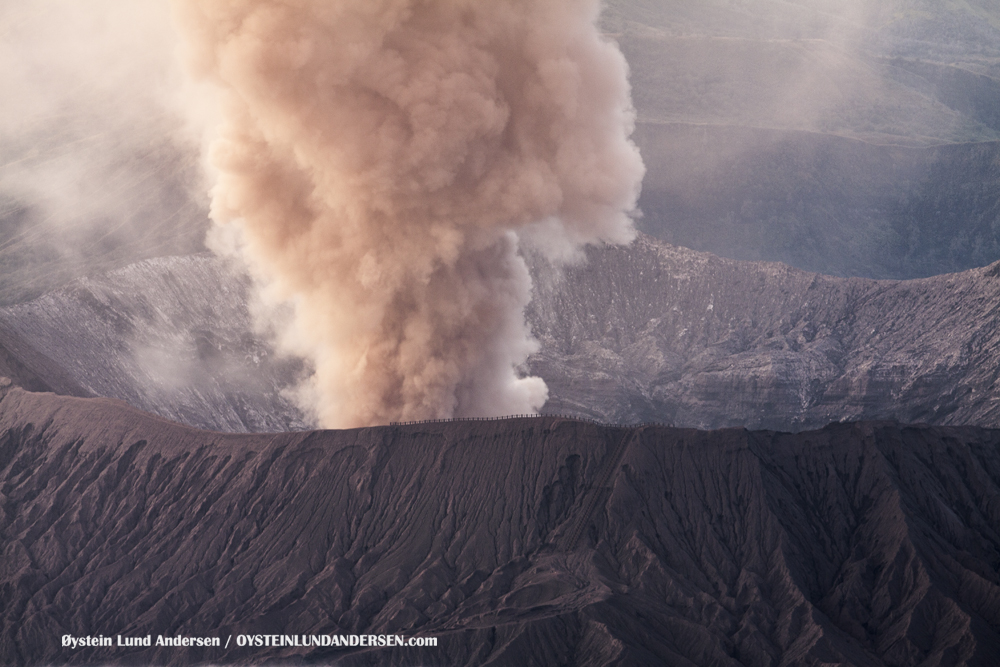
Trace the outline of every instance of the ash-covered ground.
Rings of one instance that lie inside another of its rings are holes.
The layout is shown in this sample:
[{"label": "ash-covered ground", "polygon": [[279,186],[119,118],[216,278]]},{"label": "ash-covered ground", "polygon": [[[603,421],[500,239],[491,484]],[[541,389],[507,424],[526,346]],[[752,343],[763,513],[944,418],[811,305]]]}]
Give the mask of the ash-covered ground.
[{"label": "ash-covered ground", "polygon": [[[615,428],[553,417],[457,422],[270,435],[220,434],[181,426],[107,399],[78,399],[5,388],[0,403],[0,538],[5,547],[0,582],[0,661],[8,665],[246,663],[381,665],[995,665],[1000,658],[1000,449],[1000,432],[976,428],[908,427],[886,422],[845,424],[797,434],[732,429],[710,432],[661,427]],[[436,649],[210,648],[63,648],[60,636],[220,636],[364,633],[438,637]]]}]

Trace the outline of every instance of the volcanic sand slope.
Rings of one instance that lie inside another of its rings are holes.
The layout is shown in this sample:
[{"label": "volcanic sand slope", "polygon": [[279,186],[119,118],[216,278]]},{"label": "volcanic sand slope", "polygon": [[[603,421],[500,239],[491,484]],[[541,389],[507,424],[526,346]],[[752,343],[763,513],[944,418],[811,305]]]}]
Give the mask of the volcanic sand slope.
[{"label": "volcanic sand slope", "polygon": [[[903,427],[890,423],[845,424],[798,435],[738,430],[703,432],[655,427],[620,429],[551,417],[442,423],[276,435],[223,435],[179,426],[109,400],[56,397],[9,388],[0,402],[0,534],[4,550],[0,595],[0,663],[16,665],[117,663],[158,664],[307,659],[340,664],[477,665],[995,665],[1000,659],[1000,432],[969,428]],[[257,633],[308,634],[354,632],[438,636],[437,649],[189,649],[61,648],[60,635],[205,636]]]},{"label": "volcanic sand slope", "polygon": [[75,381],[65,369],[51,359],[39,352],[36,348],[10,328],[0,323],[0,377],[6,378],[6,382],[15,384],[31,391],[53,392],[64,395],[86,397],[95,395]]},{"label": "volcanic sand slope", "polygon": [[[299,361],[278,358],[253,327],[249,301],[249,279],[243,274],[233,272],[226,263],[207,254],[167,257],[140,262],[103,275],[82,279],[30,302],[0,309],[0,332],[10,332],[0,343],[9,349],[7,355],[51,384],[24,387],[76,395],[97,395],[123,399],[133,406],[202,428],[239,432],[302,429],[308,427],[301,413],[280,390],[291,384],[302,370]],[[65,376],[71,379],[75,390],[66,390]]]},{"label": "volcanic sand slope", "polygon": [[535,260],[536,292],[528,318],[543,345],[528,367],[547,381],[551,398],[542,411],[577,414],[612,422],[662,421],[702,428],[736,427],[789,429],[818,428],[832,421],[893,418],[900,421],[993,426],[1000,423],[1000,389],[998,385],[1000,283],[998,266],[904,282],[837,278],[809,273],[776,263],[738,262],[674,247],[644,237],[631,246],[594,249],[585,264],[559,272]]},{"label": "volcanic sand slope", "polygon": [[[551,394],[543,412],[576,415],[617,423],[657,421],[698,428],[737,426],[797,431],[841,420],[879,419],[946,424],[1000,425],[1000,328],[1000,280],[997,266],[912,281],[882,281],[825,277],[778,264],[727,260],[642,237],[629,248],[604,247],[589,251],[587,264],[558,271],[530,257],[536,286],[527,318],[542,345],[527,368],[547,381]],[[0,309],[0,344],[13,370],[1,371],[26,388],[78,395],[104,395],[197,427],[229,431],[274,431],[306,428],[306,421],[284,392],[305,369],[293,361],[280,358],[252,325],[246,280],[209,255],[149,260],[100,277],[82,280],[27,304]]]}]

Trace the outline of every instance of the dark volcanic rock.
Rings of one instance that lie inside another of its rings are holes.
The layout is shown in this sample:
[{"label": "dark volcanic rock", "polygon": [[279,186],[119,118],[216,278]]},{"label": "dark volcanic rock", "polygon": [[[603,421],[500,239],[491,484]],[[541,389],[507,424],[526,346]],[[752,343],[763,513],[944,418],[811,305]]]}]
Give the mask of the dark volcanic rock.
[{"label": "dark volcanic rock", "polygon": [[[586,264],[557,271],[534,257],[535,295],[526,315],[542,345],[527,367],[547,381],[551,395],[544,412],[577,415],[614,423],[657,421],[698,428],[738,426],[784,430],[819,428],[832,421],[878,419],[945,424],[1000,425],[1000,265],[906,282],[832,278],[776,264],[727,260],[642,237],[630,247],[592,248]],[[137,407],[199,427],[229,431],[275,431],[306,428],[305,420],[283,392],[303,369],[278,357],[252,326],[246,282],[209,255],[151,260],[97,278],[84,280],[29,303],[0,309],[0,349],[20,370],[1,371],[30,389],[119,398]]]},{"label": "dark volcanic rock", "polygon": [[[238,432],[307,429],[303,416],[281,390],[293,383],[302,368],[300,362],[278,358],[271,347],[254,330],[248,305],[248,280],[209,254],[151,259],[96,277],[82,279],[30,302],[0,309],[0,363],[3,351],[24,369],[19,374],[5,373],[27,388],[76,395],[96,395],[123,399],[133,406],[201,428]],[[35,384],[25,384],[20,377],[36,377]]]},{"label": "dark volcanic rock", "polygon": [[0,323],[0,376],[17,385],[31,391],[53,392],[69,396],[87,397],[96,395],[82,386],[61,366],[40,352],[12,329]]},{"label": "dark volcanic rock", "polygon": [[[64,398],[8,389],[0,402],[0,535],[4,551],[0,579],[0,663],[13,665],[293,661],[368,665],[996,665],[1000,656],[1000,432],[971,428],[903,427],[893,423],[844,424],[802,434],[734,430],[703,432],[657,427],[621,429],[550,417],[441,423],[264,436],[201,432],[152,417],[111,400]],[[437,636],[439,647],[424,649],[304,649],[62,648],[60,636],[222,636],[263,633],[306,634],[357,632]]]},{"label": "dark volcanic rock", "polygon": [[834,420],[892,419],[900,421],[993,426],[1000,423],[1000,388],[997,384],[1000,343],[1000,265],[912,281],[883,281],[836,278],[797,270],[777,263],[740,262],[677,248],[643,237],[629,247],[608,247],[591,250],[586,264],[558,273],[535,260],[536,292],[528,317],[543,346],[530,363],[530,370],[547,380],[551,397],[544,411],[585,415],[609,422],[664,421],[701,428],[736,426],[790,430],[820,427]]}]

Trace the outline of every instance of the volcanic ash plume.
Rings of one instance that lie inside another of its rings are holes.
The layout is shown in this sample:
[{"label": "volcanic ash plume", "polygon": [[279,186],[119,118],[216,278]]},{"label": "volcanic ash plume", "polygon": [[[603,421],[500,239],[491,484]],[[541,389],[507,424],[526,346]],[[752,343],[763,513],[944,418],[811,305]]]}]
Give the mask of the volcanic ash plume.
[{"label": "volcanic ash plume", "polygon": [[553,258],[567,257],[589,242],[628,242],[633,234],[629,213],[634,207],[644,167],[629,137],[633,123],[625,62],[617,47],[597,31],[598,1],[584,0],[176,0],[176,17],[188,41],[190,70],[219,87],[223,120],[208,151],[215,178],[212,219],[240,229],[240,251],[268,292],[292,303],[294,313],[282,326],[282,343],[313,361],[312,406],[323,426],[347,427],[398,420],[531,412],[542,406],[548,392],[540,378],[520,378],[516,369],[536,347],[522,315],[531,293],[530,278],[517,246],[526,231],[546,241],[538,246]]}]

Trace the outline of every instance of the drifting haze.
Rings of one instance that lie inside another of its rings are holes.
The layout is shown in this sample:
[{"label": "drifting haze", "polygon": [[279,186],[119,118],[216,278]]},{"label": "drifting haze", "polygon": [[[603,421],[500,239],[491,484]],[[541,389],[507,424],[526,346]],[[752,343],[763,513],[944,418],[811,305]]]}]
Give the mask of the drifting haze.
[{"label": "drifting haze", "polygon": [[913,278],[963,270],[1000,260],[1000,191],[995,187],[1000,156],[1000,5],[994,1],[942,2],[922,0],[609,0],[601,22],[615,36],[629,61],[638,119],[635,137],[648,170],[642,193],[640,230],[671,243],[736,259],[778,261],[819,273],[880,278]]},{"label": "drifting haze", "polygon": [[634,72],[635,100],[640,120],[658,123],[690,123],[808,131],[855,138],[878,144],[927,145],[945,142],[995,140],[1000,134],[969,107],[943,92],[922,68],[935,61],[955,68],[957,76],[970,76],[970,72],[1000,71],[1000,24],[995,9],[985,10],[972,3],[932,3],[921,0],[888,0],[874,4],[865,0],[758,0],[738,2],[708,0],[692,3],[681,0],[612,0],[603,20],[609,30],[617,33]]},{"label": "drifting haze", "polygon": [[0,3],[0,86],[4,92],[0,115],[0,260],[5,268],[0,278],[0,302],[23,300],[79,275],[118,266],[142,257],[202,250],[206,204],[199,179],[197,138],[188,138],[179,114],[171,112],[183,80],[175,56],[176,44],[166,0],[33,0]]},{"label": "drifting haze", "polygon": [[[194,57],[209,44],[220,60],[201,57],[201,73],[227,91],[229,145],[266,148],[254,169],[274,169],[299,189],[286,201],[273,202],[278,186],[252,191],[262,172],[246,174],[219,161],[218,215],[239,219],[218,229],[241,229],[257,275],[300,309],[284,333],[289,347],[328,365],[353,333],[322,319],[356,319],[359,331],[386,343],[365,358],[399,357],[438,341],[471,340],[470,351],[449,342],[426,358],[440,362],[438,379],[410,389],[448,396],[459,415],[490,402],[490,411],[522,410],[533,401],[478,399],[468,380],[477,363],[502,369],[487,376],[540,395],[508,369],[533,347],[517,313],[530,292],[515,249],[529,235],[553,256],[569,256],[604,231],[583,228],[563,200],[489,200],[487,188],[504,181],[503,163],[528,165],[505,172],[565,195],[578,180],[563,167],[588,160],[558,158],[583,137],[612,136],[623,147],[623,87],[609,96],[591,119],[571,118],[572,96],[546,93],[526,101],[532,77],[510,74],[522,66],[552,90],[572,79],[565,70],[531,66],[566,47],[570,66],[605,48],[580,13],[553,32],[547,27],[561,5],[548,3],[549,19],[521,6],[507,18],[502,8],[473,8],[465,32],[432,28],[441,53],[424,56],[396,43],[420,28],[388,14],[394,5],[381,3],[339,33],[319,20],[298,40],[282,40],[247,59],[253,41],[205,23],[191,27]],[[640,123],[636,136],[650,171],[643,193],[644,230],[677,244],[741,258],[777,260],[828,273],[896,278],[929,275],[989,263],[998,255],[996,173],[1000,118],[1000,22],[994,2],[780,0],[610,0],[601,21],[629,57]],[[207,213],[197,147],[173,110],[182,87],[167,0],[32,0],[0,4],[0,76],[5,92],[0,128],[0,302],[21,301],[69,279],[150,256],[198,249]],[[306,222],[291,251],[272,256],[259,253],[262,226],[225,202],[245,187],[284,221],[286,208],[298,206]],[[308,44],[327,35],[326,55],[349,51],[356,57],[335,73],[316,66]],[[312,303],[353,281],[374,292],[345,298],[342,317]],[[152,368],[174,371],[196,368],[137,344]],[[472,328],[504,330],[486,340],[454,327],[464,311],[485,318]],[[393,84],[390,50],[405,54],[405,80],[423,82],[406,90]],[[339,96],[297,106],[309,77]],[[464,271],[492,284],[473,294],[451,294]],[[354,239],[328,264],[318,258],[339,237]],[[424,80],[445,81],[467,79],[451,98]],[[470,44],[487,19],[510,28]],[[364,102],[368,93],[398,106],[398,115]],[[488,294],[507,294],[505,306],[484,310]],[[610,122],[598,132],[585,128],[604,109]],[[254,14],[246,29],[261,35],[267,24]],[[343,336],[328,347],[316,343],[331,330]],[[541,135],[550,141],[513,144],[512,138]],[[306,335],[289,335],[293,324],[310,324]],[[628,168],[605,171],[634,183]],[[602,77],[609,69],[584,67],[582,73]],[[444,202],[460,212],[434,217]],[[452,57],[461,67],[430,69]],[[379,316],[393,311],[406,315],[394,323]],[[369,230],[359,238],[345,220]],[[316,266],[335,267],[321,281]],[[481,68],[504,53],[493,72]],[[236,3],[234,12],[264,7]],[[565,101],[566,109],[535,113]],[[449,392],[447,378],[464,378]],[[255,73],[254,62],[275,69]],[[327,148],[347,137],[338,153]],[[490,215],[467,214],[481,205]],[[365,384],[376,395],[391,390]],[[289,89],[268,89],[275,80]]]},{"label": "drifting haze", "polygon": [[630,241],[633,233],[630,217],[644,171],[636,148],[628,139],[633,122],[624,56],[597,29],[598,1],[503,2],[383,0],[329,3],[321,0],[216,2],[177,0],[177,17],[189,42],[190,71],[220,87],[224,120],[209,151],[217,182],[213,192],[212,219],[239,230],[240,252],[272,298],[291,302],[292,314],[280,330],[283,345],[311,360],[316,372],[307,393],[322,425],[344,427],[398,420],[530,412],[544,404],[547,390],[540,378],[520,377],[516,369],[536,347],[523,318],[532,288],[518,245],[526,231],[550,257],[571,256],[585,243]]}]

